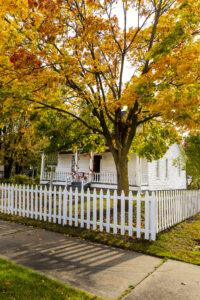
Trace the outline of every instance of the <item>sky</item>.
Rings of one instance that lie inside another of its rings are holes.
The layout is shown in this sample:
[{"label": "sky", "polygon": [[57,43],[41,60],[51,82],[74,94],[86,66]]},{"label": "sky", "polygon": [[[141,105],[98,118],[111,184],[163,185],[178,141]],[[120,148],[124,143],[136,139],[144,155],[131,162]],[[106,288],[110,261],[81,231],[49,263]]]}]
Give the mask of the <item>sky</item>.
[{"label": "sky", "polygon": [[[136,27],[138,26],[138,15],[137,11],[133,9],[129,9],[128,11],[127,18],[127,29],[131,27],[135,28]],[[119,24],[121,28],[124,28],[124,19],[122,2],[121,0],[119,4],[119,1],[118,3],[114,9],[114,14],[116,14],[119,20]],[[124,83],[130,80],[133,74],[134,70],[126,60],[125,65],[125,70],[123,78],[123,81]],[[140,18],[140,22],[142,23],[143,22],[142,18]],[[146,23],[149,25],[149,22]]]}]

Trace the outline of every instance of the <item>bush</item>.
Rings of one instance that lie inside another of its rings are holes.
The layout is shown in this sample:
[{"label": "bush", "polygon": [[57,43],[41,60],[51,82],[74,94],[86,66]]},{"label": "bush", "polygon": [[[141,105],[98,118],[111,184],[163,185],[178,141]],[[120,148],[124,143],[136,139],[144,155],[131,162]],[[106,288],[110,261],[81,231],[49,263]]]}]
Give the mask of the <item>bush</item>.
[{"label": "bush", "polygon": [[34,179],[34,184],[39,185],[40,183],[40,174],[37,174]]},{"label": "bush", "polygon": [[200,181],[196,180],[195,180],[191,182],[189,186],[189,189],[199,189],[200,187]]},{"label": "bush", "polygon": [[15,184],[30,184],[32,183],[29,177],[28,176],[19,174],[20,175],[14,175],[11,177],[10,178],[7,182]]},{"label": "bush", "polygon": [[9,183],[9,179],[6,179],[3,177],[0,178],[0,183]]}]

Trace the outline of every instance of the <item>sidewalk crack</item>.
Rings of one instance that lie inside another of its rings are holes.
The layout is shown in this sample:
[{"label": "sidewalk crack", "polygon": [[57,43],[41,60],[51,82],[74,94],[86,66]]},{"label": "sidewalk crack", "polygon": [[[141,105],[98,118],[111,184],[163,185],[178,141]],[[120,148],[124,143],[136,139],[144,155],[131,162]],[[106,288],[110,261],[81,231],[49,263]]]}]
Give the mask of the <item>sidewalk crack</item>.
[{"label": "sidewalk crack", "polygon": [[139,285],[146,279],[159,269],[168,259],[166,259],[164,258],[162,262],[156,266],[155,265],[154,270],[148,273],[147,274],[143,279],[136,284],[134,285],[129,285],[128,289],[123,292],[121,296],[116,299],[117,300],[124,300],[126,299],[126,295],[127,296]]}]

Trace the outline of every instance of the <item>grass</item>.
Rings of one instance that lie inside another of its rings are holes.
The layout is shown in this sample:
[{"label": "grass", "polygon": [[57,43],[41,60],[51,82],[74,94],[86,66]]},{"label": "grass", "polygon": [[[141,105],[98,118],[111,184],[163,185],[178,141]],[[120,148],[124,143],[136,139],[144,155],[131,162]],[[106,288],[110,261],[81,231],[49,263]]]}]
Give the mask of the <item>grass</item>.
[{"label": "grass", "polygon": [[0,258],[0,299],[3,300],[59,300],[63,300],[74,299],[81,300],[100,299],[86,293],[60,283],[45,276],[32,271],[23,267],[17,265],[6,260]]},{"label": "grass", "polygon": [[111,233],[89,230],[82,228],[66,226],[62,226],[57,224],[50,224],[42,221],[34,220],[16,216],[12,216],[4,214],[0,214],[0,219],[14,222],[25,225],[31,226],[37,228],[41,228],[55,232],[58,232],[66,236],[70,236],[78,238],[108,245],[128,250],[136,251],[164,258],[169,258],[200,265],[200,214],[181,223],[157,235],[157,240],[153,242],[142,239],[137,239],[134,237],[122,236],[119,234],[115,235]]}]

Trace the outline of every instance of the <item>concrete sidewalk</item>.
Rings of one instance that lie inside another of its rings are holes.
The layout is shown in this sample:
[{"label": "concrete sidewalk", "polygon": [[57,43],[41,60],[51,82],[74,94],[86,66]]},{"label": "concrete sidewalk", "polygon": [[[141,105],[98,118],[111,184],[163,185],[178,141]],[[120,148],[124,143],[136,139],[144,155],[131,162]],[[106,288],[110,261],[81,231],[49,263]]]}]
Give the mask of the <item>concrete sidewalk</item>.
[{"label": "concrete sidewalk", "polygon": [[[39,272],[64,283],[105,299],[115,299],[122,295],[130,286],[137,286],[126,298],[129,299],[167,299],[187,299],[191,300],[200,299],[197,296],[197,289],[200,293],[200,267],[173,261],[169,261],[160,266],[162,259],[157,258],[134,252],[109,247],[104,245],[96,244],[72,238],[59,234],[39,229],[32,229],[32,228],[0,220],[0,256]],[[179,294],[172,295],[177,282],[178,287],[176,290]],[[167,281],[167,288],[163,287]],[[189,269],[190,275],[186,276]],[[177,298],[180,294],[181,298]],[[182,276],[180,280],[179,275]],[[168,288],[169,283],[171,287]]]},{"label": "concrete sidewalk", "polygon": [[153,273],[134,289],[132,293],[125,297],[126,300],[164,300],[200,300],[200,267],[195,265],[180,262],[172,260],[169,260],[163,264]]}]

